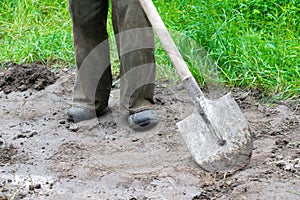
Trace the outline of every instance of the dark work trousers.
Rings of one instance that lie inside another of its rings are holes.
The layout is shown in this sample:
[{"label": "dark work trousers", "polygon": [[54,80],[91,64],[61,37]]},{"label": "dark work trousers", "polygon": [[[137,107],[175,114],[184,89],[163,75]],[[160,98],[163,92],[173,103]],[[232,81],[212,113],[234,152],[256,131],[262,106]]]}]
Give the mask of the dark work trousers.
[{"label": "dark work trousers", "polygon": [[[69,0],[69,7],[73,24],[73,33],[77,70],[73,96],[73,106],[88,109],[93,109],[100,110],[108,106],[108,101],[112,84],[112,79],[110,63],[110,56],[107,29],[108,0]],[[155,72],[156,68],[154,54],[154,38],[151,26],[138,0],[112,0],[112,17],[113,25],[119,56],[121,69],[120,70],[121,77],[120,84],[120,109],[132,113],[148,109],[153,109],[154,103],[153,98],[154,92]]]}]

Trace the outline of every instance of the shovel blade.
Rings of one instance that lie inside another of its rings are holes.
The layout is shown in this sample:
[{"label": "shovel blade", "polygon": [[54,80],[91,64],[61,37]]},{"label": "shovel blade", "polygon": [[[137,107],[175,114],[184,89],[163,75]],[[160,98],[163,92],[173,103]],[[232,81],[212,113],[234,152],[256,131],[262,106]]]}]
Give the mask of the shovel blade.
[{"label": "shovel blade", "polygon": [[222,136],[226,140],[226,144],[222,146],[217,143],[217,139],[209,130],[205,122],[197,110],[194,113],[176,124],[183,137],[188,148],[194,159],[199,165],[203,169],[210,172],[215,172],[236,171],[246,166],[250,162],[251,154],[252,156],[253,143],[250,130],[248,124],[239,107],[230,93],[216,100],[205,100],[205,111],[212,125]]}]

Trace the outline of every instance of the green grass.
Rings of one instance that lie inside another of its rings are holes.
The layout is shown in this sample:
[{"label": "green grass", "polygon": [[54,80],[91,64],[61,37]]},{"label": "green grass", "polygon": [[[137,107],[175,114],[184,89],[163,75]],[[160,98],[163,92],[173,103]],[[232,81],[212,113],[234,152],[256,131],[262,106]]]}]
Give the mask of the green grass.
[{"label": "green grass", "polygon": [[[296,0],[198,0],[153,0],[162,16],[162,17],[178,44],[195,77],[202,83],[212,80],[217,80],[230,86],[246,87],[261,90],[264,95],[272,95],[278,98],[299,98],[300,92],[300,2]],[[0,65],[9,61],[20,63],[41,62],[49,64],[55,63],[59,65],[74,65],[74,60],[71,30],[71,24],[66,0],[1,0],[0,5]],[[157,61],[160,66],[160,74],[169,78],[173,70],[167,56],[160,47],[156,51]],[[117,57],[114,53],[112,61],[117,67]],[[109,28],[111,35],[111,21]]]},{"label": "green grass", "polygon": [[71,27],[67,6],[67,1],[61,0],[21,0],[1,0],[0,5],[0,62],[3,63],[7,62],[28,63],[35,62],[50,63],[57,62],[70,63],[74,61],[73,57]]},{"label": "green grass", "polygon": [[255,0],[250,1],[240,0],[227,0],[223,1],[213,0],[195,0],[175,1],[161,0],[156,2],[159,9],[160,13],[164,13],[163,18],[170,29],[179,31],[199,42],[209,53],[210,57],[216,61],[225,80],[228,84],[236,86],[242,86],[261,89],[268,94],[279,94],[282,98],[295,97],[299,97],[300,93],[300,7],[299,1],[269,0]]}]

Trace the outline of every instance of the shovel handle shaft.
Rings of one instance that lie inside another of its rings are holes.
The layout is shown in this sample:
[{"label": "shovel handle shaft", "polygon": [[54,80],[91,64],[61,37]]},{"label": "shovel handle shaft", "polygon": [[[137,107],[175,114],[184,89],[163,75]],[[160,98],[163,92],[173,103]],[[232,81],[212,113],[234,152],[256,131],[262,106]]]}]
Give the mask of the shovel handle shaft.
[{"label": "shovel handle shaft", "polygon": [[152,26],[155,30],[157,34],[157,35],[160,40],[172,63],[181,79],[182,80],[192,76],[191,72],[189,70],[178,49],[166,27],[163,22],[155,6],[152,1],[153,0],[139,0],[141,5],[143,8]]},{"label": "shovel handle shaft", "polygon": [[215,137],[219,145],[224,145],[226,141],[223,139],[222,135],[217,132],[212,125],[210,120],[205,112],[206,108],[206,104],[205,102],[204,95],[190,71],[182,56],[172,38],[161,18],[155,6],[151,0],[139,0],[141,5],[151,24],[153,28],[154,28],[161,43],[168,55],[171,61],[182,81],[185,87],[193,102],[197,108],[199,113],[203,119],[206,123],[210,131]]}]

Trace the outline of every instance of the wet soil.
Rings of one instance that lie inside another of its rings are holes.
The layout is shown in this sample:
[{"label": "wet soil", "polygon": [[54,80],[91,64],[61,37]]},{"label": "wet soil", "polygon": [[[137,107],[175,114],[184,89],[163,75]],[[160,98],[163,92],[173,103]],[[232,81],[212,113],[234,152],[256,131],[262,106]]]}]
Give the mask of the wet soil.
[{"label": "wet soil", "polygon": [[[300,199],[300,124],[300,107],[298,102],[282,102],[270,105],[257,101],[255,92],[249,92],[238,89],[232,92],[235,97],[248,121],[254,137],[254,147],[251,162],[245,169],[232,173],[208,173],[202,170],[192,159],[181,136],[176,127],[176,123],[192,113],[194,109],[181,85],[173,85],[165,81],[158,80],[155,94],[160,122],[154,129],[142,132],[135,132],[129,129],[125,119],[119,114],[118,105],[119,92],[117,88],[112,91],[110,101],[111,112],[100,118],[74,124],[66,121],[66,114],[71,98],[74,76],[74,69],[59,72],[56,82],[49,80],[54,83],[41,90],[36,90],[30,83],[26,91],[5,92],[0,92],[0,136],[0,199],[63,199],[81,200],[86,199],[182,199],[193,200],[200,199]],[[1,75],[1,81],[6,75]]]},{"label": "wet soil", "polygon": [[30,88],[32,88],[36,90],[41,90],[45,88],[47,86],[54,83],[56,79],[56,77],[54,73],[49,70],[46,66],[38,65],[28,65],[20,64],[22,65],[12,64],[14,65],[10,65],[9,69],[1,73],[0,74],[0,91],[2,91],[6,94],[7,94],[14,91],[25,91],[29,89]]}]

